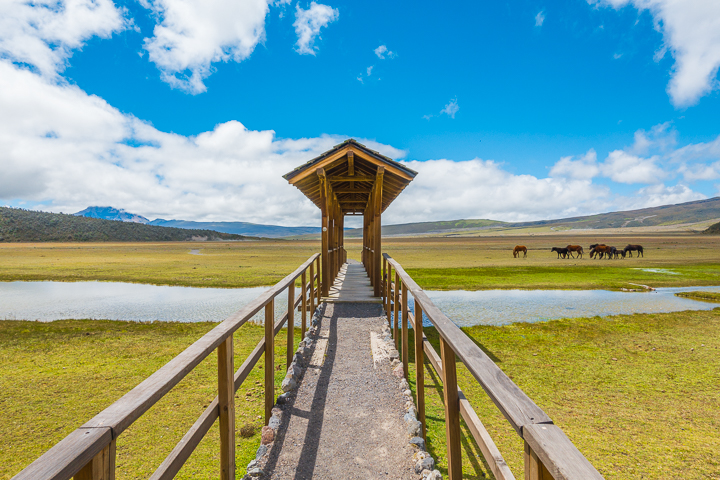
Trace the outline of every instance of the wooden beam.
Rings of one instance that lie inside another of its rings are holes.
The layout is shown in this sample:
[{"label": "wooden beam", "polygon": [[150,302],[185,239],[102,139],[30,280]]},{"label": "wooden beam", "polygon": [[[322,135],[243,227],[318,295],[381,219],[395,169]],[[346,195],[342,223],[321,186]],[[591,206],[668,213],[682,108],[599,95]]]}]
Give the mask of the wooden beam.
[{"label": "wooden beam", "polygon": [[328,180],[332,182],[372,182],[376,179],[371,176],[340,176],[336,176],[328,177]]},{"label": "wooden beam", "polygon": [[373,209],[374,214],[373,243],[371,247],[375,251],[373,271],[374,281],[372,282],[374,289],[374,296],[379,297],[381,293],[380,289],[381,277],[381,257],[382,253],[381,234],[381,220],[384,174],[385,169],[382,165],[377,167],[376,178],[374,185],[375,190],[372,199],[374,204]]},{"label": "wooden beam", "polygon": [[347,155],[348,161],[348,175],[350,176],[354,176],[354,152],[352,151],[348,151]]},{"label": "wooden beam", "polygon": [[370,194],[371,190],[372,189],[366,188],[338,188],[333,190],[336,192],[334,193],[339,194],[357,193],[362,194]]}]

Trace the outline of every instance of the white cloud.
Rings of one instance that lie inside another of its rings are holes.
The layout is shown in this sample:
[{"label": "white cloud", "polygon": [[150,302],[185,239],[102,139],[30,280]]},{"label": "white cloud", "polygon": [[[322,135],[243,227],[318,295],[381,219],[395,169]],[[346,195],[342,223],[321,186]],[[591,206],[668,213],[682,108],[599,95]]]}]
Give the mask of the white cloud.
[{"label": "white cloud", "polygon": [[296,45],[296,51],[301,54],[315,55],[317,49],[314,45],[315,39],[319,36],[321,28],[331,23],[339,18],[339,11],[327,5],[319,4],[313,1],[307,10],[302,9],[299,4],[296,7],[296,20],[293,24],[298,38]]},{"label": "white cloud", "polygon": [[382,59],[386,59],[387,58],[391,59],[396,57],[396,53],[392,51],[388,50],[389,49],[385,45],[381,45],[375,49],[374,48],[374,52],[378,58]]},{"label": "white cloud", "polygon": [[369,66],[367,69],[367,76],[370,76],[374,67],[375,66]]},{"label": "white cloud", "polygon": [[440,112],[440,114],[445,114],[449,116],[454,119],[455,118],[455,114],[459,111],[459,107],[458,105],[457,98],[453,98],[455,99],[451,99],[449,103],[445,105],[445,106]]},{"label": "white cloud", "polygon": [[634,183],[657,183],[666,177],[665,172],[657,165],[658,157],[644,158],[634,155],[622,150],[616,150],[609,153],[601,168],[601,172],[606,176],[619,183],[633,184]]},{"label": "white cloud", "polygon": [[654,18],[657,30],[662,32],[664,44],[653,56],[657,62],[669,50],[675,59],[675,63],[668,88],[672,103],[677,107],[684,107],[696,104],[701,97],[718,88],[717,73],[720,66],[720,2],[713,0],[587,0],[591,4],[602,3],[617,9],[630,4],[640,11],[648,10]]},{"label": "white cloud", "polygon": [[457,162],[444,160],[408,161],[407,166],[419,172],[415,179],[394,202],[384,215],[383,222],[400,223],[467,218],[486,218],[513,221],[526,221],[552,217],[556,218],[600,211],[609,206],[610,191],[605,187],[595,185],[586,180],[540,178],[530,175],[515,175],[504,170],[501,165],[493,161],[479,159]]},{"label": "white cloud", "polygon": [[16,62],[30,65],[45,76],[54,77],[65,68],[67,59],[72,55],[73,50],[81,47],[89,38],[96,36],[107,38],[126,27],[122,10],[116,8],[111,0],[39,0],[31,2],[23,0],[2,0],[0,4],[0,57],[4,57]]},{"label": "white cloud", "polygon": [[162,21],[154,27],[153,38],[146,38],[144,44],[150,59],[160,69],[163,80],[172,86],[193,94],[197,94],[207,91],[203,81],[211,74],[211,63],[233,61],[239,62],[250,56],[257,44],[265,39],[264,23],[269,9],[268,0],[245,0],[241,2],[228,2],[221,0],[141,0],[142,5],[153,10]]},{"label": "white cloud", "polygon": [[562,157],[552,168],[550,172],[550,177],[560,177],[589,180],[597,176],[600,172],[597,162],[597,155],[594,149],[590,149],[586,154],[574,160],[572,156]]},{"label": "white cloud", "polygon": [[539,12],[538,12],[536,16],[535,17],[535,26],[540,28],[543,24],[545,19],[545,14],[544,10]]},{"label": "white cloud", "polygon": [[658,184],[640,189],[637,193],[635,198],[630,200],[627,204],[627,209],[635,209],[682,203],[697,200],[706,199],[705,195],[693,191],[687,186],[680,184],[674,186],[668,187],[662,184]]}]

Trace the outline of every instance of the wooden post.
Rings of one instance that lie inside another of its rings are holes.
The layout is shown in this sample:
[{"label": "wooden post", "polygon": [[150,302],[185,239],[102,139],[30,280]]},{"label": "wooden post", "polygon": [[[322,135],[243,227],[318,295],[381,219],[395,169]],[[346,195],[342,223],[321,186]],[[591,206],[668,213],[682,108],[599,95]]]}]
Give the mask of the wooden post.
[{"label": "wooden post", "polygon": [[317,277],[318,275],[317,283],[316,298],[317,302],[317,306],[320,306],[321,300],[321,292],[322,284],[326,281],[324,277],[321,278],[321,260],[319,256],[316,261],[317,263]]},{"label": "wooden post", "polygon": [[542,462],[537,456],[528,443],[525,440],[524,445],[524,462],[525,480],[553,480],[552,476]]},{"label": "wooden post", "polygon": [[271,411],[275,403],[274,394],[274,298],[265,307],[265,348],[264,352],[265,360],[265,425],[268,424],[272,414]]},{"label": "wooden post", "polygon": [[395,345],[398,350],[402,349],[399,342],[400,338],[399,333],[399,300],[401,287],[401,283],[399,275],[397,271],[395,273],[395,280],[393,296],[393,314],[394,312],[393,319],[393,337],[395,341]]},{"label": "wooden post", "polygon": [[115,439],[113,440],[104,448],[73,477],[76,480],[115,480],[116,444]]},{"label": "wooden post", "polygon": [[[303,339],[305,335],[306,328],[307,310],[307,290],[308,292],[306,281],[306,271],[303,271],[301,278],[302,287],[301,288],[301,339]],[[312,261],[310,266],[311,270],[311,278],[312,276]]]},{"label": "wooden post", "polygon": [[295,302],[295,282],[293,281],[288,286],[288,305],[287,336],[286,366],[286,372],[292,362],[294,351],[294,314],[295,310],[294,306]]},{"label": "wooden post", "polygon": [[[314,267],[314,262],[311,262],[309,269],[310,274],[309,289],[310,314],[311,320],[314,314],[315,306],[314,298],[315,300],[315,290]],[[305,332],[303,331],[302,337],[305,338]]]},{"label": "wooden post", "polygon": [[423,438],[427,437],[426,436],[425,401],[424,388],[424,355],[423,332],[423,325],[422,321],[423,315],[421,306],[417,300],[414,301],[414,333],[416,373],[416,384],[418,420],[422,423],[423,433]]},{"label": "wooden post", "polygon": [[381,297],[385,297],[385,287],[386,277],[387,261],[385,257],[382,257],[382,270]]},{"label": "wooden post", "polygon": [[220,444],[220,480],[235,480],[235,440],[234,369],[233,335],[231,334],[218,348],[218,397]]},{"label": "wooden post", "polygon": [[402,358],[405,378],[409,378],[409,349],[408,326],[408,296],[407,287],[405,283],[402,284],[402,296],[401,300],[402,310],[402,314],[401,318],[402,324]]},{"label": "wooden post", "polygon": [[[329,290],[330,265],[331,261],[329,247],[330,224],[329,213],[329,201],[327,189],[327,179],[323,168],[318,168],[317,173],[320,185],[320,198],[322,218],[321,247],[322,269],[322,296],[328,296]],[[320,268],[317,273],[320,275]]]},{"label": "wooden post", "polygon": [[372,248],[375,250],[373,273],[374,279],[374,297],[380,297],[381,253],[382,248],[381,239],[381,220],[382,204],[383,188],[384,166],[378,166],[375,183],[374,213],[373,244]]},{"label": "wooden post", "polygon": [[392,328],[391,312],[392,304],[392,266],[388,263],[388,268],[386,282],[386,312],[388,323]]},{"label": "wooden post", "polygon": [[447,453],[448,475],[448,480],[462,480],[462,468],[461,445],[459,415],[459,400],[457,383],[456,362],[455,353],[450,345],[441,337],[440,344],[442,363],[443,388],[445,409],[446,439]]}]

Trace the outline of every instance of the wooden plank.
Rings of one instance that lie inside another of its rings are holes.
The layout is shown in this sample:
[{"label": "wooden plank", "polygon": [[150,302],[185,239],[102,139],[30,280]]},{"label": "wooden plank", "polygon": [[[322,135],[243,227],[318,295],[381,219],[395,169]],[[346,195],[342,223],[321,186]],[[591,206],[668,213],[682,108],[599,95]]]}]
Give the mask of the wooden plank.
[{"label": "wooden plank", "polygon": [[354,176],[355,172],[354,165],[354,152],[351,150],[347,152],[348,171],[348,175],[350,176]]},{"label": "wooden plank", "polygon": [[294,315],[296,306],[295,291],[295,284],[293,283],[288,286],[288,307],[287,316],[288,314],[287,333],[286,366],[286,370],[290,367],[294,354]]},{"label": "wooden plank", "polygon": [[402,298],[401,302],[402,308],[402,312],[401,316],[402,320],[402,358],[405,378],[409,378],[409,343],[408,320],[408,303],[407,298],[408,298],[406,285],[402,284]]},{"label": "wooden plank", "polygon": [[116,453],[115,440],[105,447],[73,477],[76,480],[115,480],[115,459]]},{"label": "wooden plank", "polygon": [[[301,285],[302,283],[301,292],[301,338],[305,337],[306,326],[307,322],[307,300],[308,290],[306,282],[306,272],[303,272],[301,276]],[[312,270],[311,275],[312,277]]]},{"label": "wooden plank", "polygon": [[235,480],[235,434],[234,375],[234,360],[233,337],[231,334],[218,348],[218,404],[220,447],[220,480]]},{"label": "wooden plank", "polygon": [[403,279],[414,298],[419,301],[426,315],[431,321],[442,338],[451,345],[458,356],[518,434],[522,437],[522,428],[526,425],[541,423],[552,423],[549,417],[518,387],[507,376],[481,349],[436,307],[426,294],[407,274],[402,267],[392,259],[387,259],[395,269],[399,278]]},{"label": "wooden plank", "polygon": [[424,338],[422,322],[422,308],[419,302],[415,301],[414,310],[416,316],[410,315],[409,318],[413,323],[415,354],[416,376],[416,403],[418,415],[418,420],[422,423],[423,433],[423,438],[426,438],[425,394],[424,379],[424,350],[423,352],[424,343],[423,338]]},{"label": "wooden plank", "polygon": [[[547,469],[549,477],[537,477],[542,479],[551,478],[558,480],[578,479],[597,480],[604,478],[582,454],[558,426],[550,424],[543,425],[538,424],[526,426],[523,431],[526,448],[526,461],[534,462],[532,455],[537,457],[537,461]],[[528,461],[528,448],[532,453]]]},{"label": "wooden plank", "polygon": [[381,293],[380,289],[381,259],[382,248],[381,237],[381,218],[385,167],[381,165],[377,167],[374,198],[374,229],[373,233],[374,237],[374,242],[371,246],[374,250],[373,276],[374,296],[379,297]]},{"label": "wooden plank", "polygon": [[356,186],[357,187],[351,188],[338,188],[334,189],[335,193],[338,194],[362,194],[367,195],[371,192],[371,188],[364,188]]},{"label": "wooden plank", "polygon": [[317,306],[320,306],[320,302],[322,290],[322,282],[323,282],[327,281],[325,279],[321,277],[320,259],[318,256],[317,261],[317,267],[316,265],[317,273],[317,285],[316,294]]},{"label": "wooden plank", "polygon": [[396,269],[394,289],[393,314],[394,312],[393,328],[393,332],[395,343],[396,349],[400,350],[400,346],[399,342],[400,340],[399,323],[398,321],[400,305],[399,303],[400,287],[400,278],[398,273]]},{"label": "wooden plank", "polygon": [[265,425],[268,424],[272,414],[271,411],[275,403],[274,392],[274,333],[273,329],[274,315],[274,300],[265,306],[265,344],[264,348],[265,362],[265,383],[264,387],[265,399]]},{"label": "wooden plank", "polygon": [[67,480],[76,474],[112,441],[112,433],[109,427],[103,428],[80,428],[72,432],[62,440],[56,444],[42,456],[13,477],[13,480],[36,480],[40,479],[55,480]]},{"label": "wooden plank", "polygon": [[447,458],[449,480],[462,480],[462,459],[459,416],[459,402],[456,369],[456,358],[455,353],[450,345],[441,336],[440,345],[443,370],[442,376],[445,413]]}]

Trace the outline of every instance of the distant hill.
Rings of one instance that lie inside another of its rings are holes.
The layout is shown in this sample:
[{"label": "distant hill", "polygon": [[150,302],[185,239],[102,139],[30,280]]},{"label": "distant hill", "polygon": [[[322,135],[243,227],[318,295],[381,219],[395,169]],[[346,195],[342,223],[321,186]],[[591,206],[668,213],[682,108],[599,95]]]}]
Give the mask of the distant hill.
[{"label": "distant hill", "polygon": [[708,228],[701,233],[707,234],[720,235],[720,222],[712,225]]},{"label": "distant hill", "polygon": [[200,229],[233,234],[256,237],[275,238],[320,233],[320,227],[285,227],[281,226],[256,224],[245,222],[198,222],[182,220],[174,220],[156,219],[151,221],[140,215],[130,213],[124,210],[111,207],[92,206],[74,214],[76,216],[145,224],[157,226],[196,230]]},{"label": "distant hill", "polygon": [[243,240],[253,239],[249,237],[203,229],[183,229],[146,225],[139,223],[98,219],[72,215],[40,212],[4,207],[0,207],[0,242],[97,242],[113,241],[124,242],[163,241],[194,241]]},{"label": "distant hill", "polygon": [[91,218],[138,223],[145,224],[150,223],[149,219],[139,215],[130,213],[122,209],[118,209],[111,207],[92,206],[72,215],[77,216],[81,216]]},{"label": "distant hill", "polygon": [[256,224],[244,222],[199,222],[179,220],[169,220],[157,219],[148,223],[153,225],[189,229],[209,229],[221,232],[268,238],[276,238],[319,233],[322,229],[319,227],[288,227],[269,225]]},{"label": "distant hill", "polygon": [[[496,230],[506,232],[515,229],[524,229],[542,227],[561,230],[574,229],[598,229],[677,225],[701,222],[720,218],[720,196],[709,199],[670,205],[627,211],[614,212],[596,215],[526,222],[509,223],[490,220],[462,220],[414,223],[382,226],[382,236],[408,236],[468,234],[485,230]],[[357,238],[362,236],[362,229],[346,230],[346,237]]]},{"label": "distant hill", "polygon": [[[401,236],[443,234],[468,230],[479,230],[508,225],[504,222],[491,220],[463,220],[445,221],[414,223],[394,225],[382,225],[382,236]],[[362,238],[362,228],[350,229],[345,232],[345,237],[350,238]]]}]

